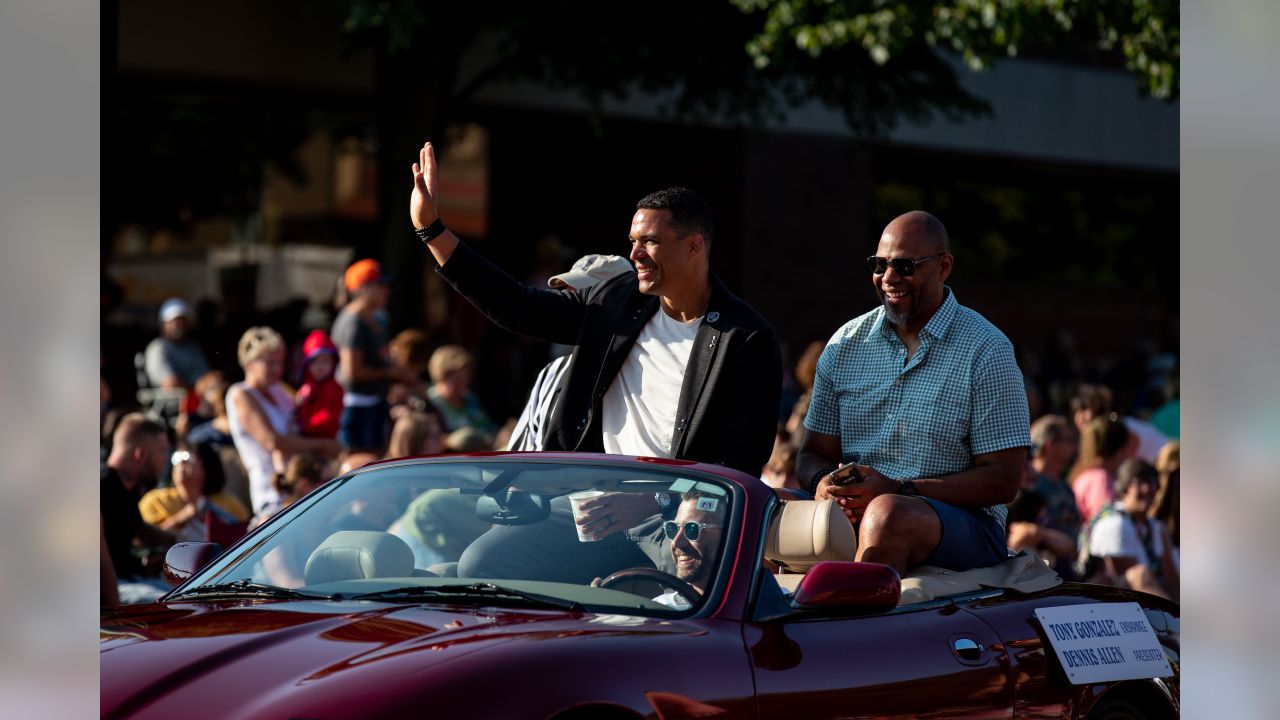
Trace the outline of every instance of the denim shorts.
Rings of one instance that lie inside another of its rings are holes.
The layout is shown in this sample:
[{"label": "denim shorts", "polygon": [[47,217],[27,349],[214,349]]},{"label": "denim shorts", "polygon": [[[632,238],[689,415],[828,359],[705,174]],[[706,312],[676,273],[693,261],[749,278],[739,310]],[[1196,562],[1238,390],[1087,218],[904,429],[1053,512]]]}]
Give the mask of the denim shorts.
[{"label": "denim shorts", "polygon": [[998,564],[1008,559],[1009,555],[1005,530],[997,520],[983,510],[971,510],[962,508],[930,498],[921,497],[937,514],[941,523],[941,540],[922,564],[958,571]]},{"label": "denim shorts", "polygon": [[344,407],[340,420],[339,438],[343,446],[350,449],[374,451],[380,453],[385,450],[389,417],[389,405],[384,401],[368,407],[350,406]]}]

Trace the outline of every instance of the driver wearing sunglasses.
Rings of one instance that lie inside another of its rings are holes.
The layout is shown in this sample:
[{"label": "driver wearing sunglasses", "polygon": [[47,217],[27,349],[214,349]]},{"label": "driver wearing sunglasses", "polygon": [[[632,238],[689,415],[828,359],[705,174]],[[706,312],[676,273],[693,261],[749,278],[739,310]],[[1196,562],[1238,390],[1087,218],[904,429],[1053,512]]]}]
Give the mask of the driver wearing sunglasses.
[{"label": "driver wearing sunglasses", "polygon": [[[699,595],[704,594],[713,574],[721,543],[725,506],[723,499],[698,491],[693,491],[684,494],[674,519],[662,524],[664,535],[670,542],[670,551],[676,567],[676,577],[690,584]],[[678,610],[688,610],[697,598],[687,598],[676,590],[670,590],[653,599]]]}]

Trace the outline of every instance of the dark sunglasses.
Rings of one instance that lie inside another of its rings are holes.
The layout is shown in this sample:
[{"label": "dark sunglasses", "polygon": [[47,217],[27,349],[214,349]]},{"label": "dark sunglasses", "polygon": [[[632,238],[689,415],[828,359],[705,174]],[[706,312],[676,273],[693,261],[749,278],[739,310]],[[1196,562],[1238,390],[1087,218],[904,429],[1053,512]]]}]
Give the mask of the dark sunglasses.
[{"label": "dark sunglasses", "polygon": [[909,277],[915,273],[916,266],[929,260],[948,254],[944,252],[918,259],[900,258],[891,259],[875,256],[867,257],[868,268],[876,275],[884,274],[890,266],[900,275],[904,277]]},{"label": "dark sunglasses", "polygon": [[686,538],[691,541],[696,541],[700,536],[702,529],[717,528],[722,527],[719,524],[701,523],[693,521],[689,521],[682,524],[672,521],[665,521],[663,525],[664,532],[667,539],[674,539],[679,532],[683,530]]}]

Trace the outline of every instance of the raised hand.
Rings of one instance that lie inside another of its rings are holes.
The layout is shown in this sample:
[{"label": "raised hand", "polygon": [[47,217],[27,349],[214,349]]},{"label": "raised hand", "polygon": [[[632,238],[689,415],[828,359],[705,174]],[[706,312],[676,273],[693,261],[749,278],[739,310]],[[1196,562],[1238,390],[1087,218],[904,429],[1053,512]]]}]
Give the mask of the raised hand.
[{"label": "raised hand", "polygon": [[410,202],[410,218],[415,228],[419,229],[428,226],[438,218],[437,201],[437,167],[432,144],[427,141],[419,151],[419,161],[412,165],[414,184]]},{"label": "raised hand", "polygon": [[[438,209],[437,168],[433,145],[428,142],[419,151],[419,161],[412,165],[414,184],[410,201],[410,220],[416,230],[431,226],[439,217]],[[443,266],[448,261],[460,241],[447,229],[426,244],[438,265]]]}]

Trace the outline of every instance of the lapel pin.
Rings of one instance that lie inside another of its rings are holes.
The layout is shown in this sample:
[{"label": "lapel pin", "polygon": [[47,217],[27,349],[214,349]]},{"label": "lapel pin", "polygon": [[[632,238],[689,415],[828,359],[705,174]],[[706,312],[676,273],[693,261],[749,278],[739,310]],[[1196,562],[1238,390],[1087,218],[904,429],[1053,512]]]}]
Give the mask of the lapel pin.
[{"label": "lapel pin", "polygon": [[707,316],[707,322],[715,322],[720,318],[720,313],[712,311]]}]

